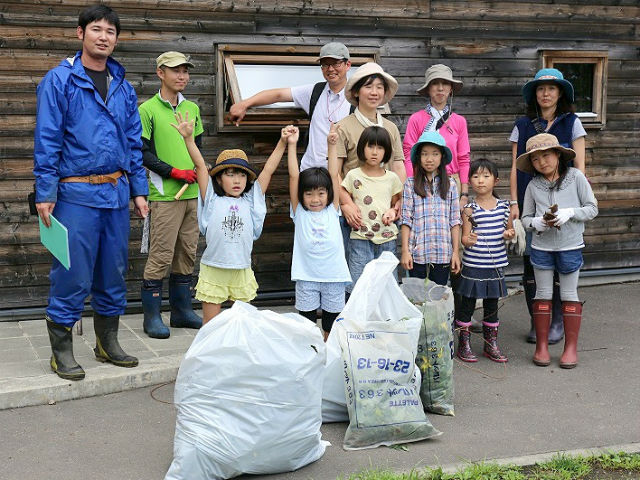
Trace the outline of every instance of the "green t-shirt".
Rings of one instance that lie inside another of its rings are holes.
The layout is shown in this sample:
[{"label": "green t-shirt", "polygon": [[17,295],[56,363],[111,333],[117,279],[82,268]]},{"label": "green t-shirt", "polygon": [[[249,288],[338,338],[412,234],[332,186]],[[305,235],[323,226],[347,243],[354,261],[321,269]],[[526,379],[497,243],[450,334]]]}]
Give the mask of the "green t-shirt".
[{"label": "green t-shirt", "polygon": [[[195,119],[194,132],[194,138],[204,132],[199,107],[193,102],[183,99],[174,110],[170,103],[163,100],[159,93],[139,106],[139,111],[142,127],[142,137],[152,142],[155,147],[156,156],[162,161],[178,169],[193,169],[194,165],[190,157],[182,136],[170,123],[176,123],[174,113],[180,113],[184,116],[188,111],[189,119]],[[173,201],[175,195],[185,183],[183,181],[170,178],[163,178],[159,175],[150,171],[149,176],[150,191],[148,199],[152,201]],[[198,183],[192,183],[182,195],[181,199],[188,199],[197,198],[198,192]]]}]

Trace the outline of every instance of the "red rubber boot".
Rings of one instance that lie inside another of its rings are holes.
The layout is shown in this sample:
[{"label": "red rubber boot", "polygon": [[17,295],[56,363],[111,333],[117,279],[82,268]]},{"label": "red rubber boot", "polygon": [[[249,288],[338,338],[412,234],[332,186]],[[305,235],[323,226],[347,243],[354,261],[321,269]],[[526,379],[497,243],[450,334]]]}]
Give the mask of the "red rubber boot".
[{"label": "red rubber boot", "polygon": [[536,349],[533,358],[533,363],[538,366],[548,366],[550,363],[550,355],[548,349],[548,340],[552,311],[552,300],[535,300],[533,304],[533,317],[536,334]]},{"label": "red rubber boot", "polygon": [[568,369],[575,368],[578,362],[577,349],[578,337],[581,324],[582,314],[582,302],[567,301],[562,303],[562,309],[564,321],[565,341],[564,351],[561,357],[559,365],[561,368]]}]

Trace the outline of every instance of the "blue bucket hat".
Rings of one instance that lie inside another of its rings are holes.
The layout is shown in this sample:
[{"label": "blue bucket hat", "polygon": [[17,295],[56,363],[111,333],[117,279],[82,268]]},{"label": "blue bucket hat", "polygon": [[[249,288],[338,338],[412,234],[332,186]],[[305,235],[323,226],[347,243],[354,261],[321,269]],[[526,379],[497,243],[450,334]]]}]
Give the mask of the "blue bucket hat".
[{"label": "blue bucket hat", "polygon": [[420,151],[423,144],[430,143],[444,148],[444,165],[448,165],[452,160],[452,154],[450,149],[446,145],[445,139],[439,133],[432,131],[427,132],[423,132],[418,140],[411,149],[410,156],[411,160],[414,165],[418,165],[420,162]]},{"label": "blue bucket hat", "polygon": [[572,104],[574,101],[574,90],[572,85],[569,81],[564,79],[562,72],[554,68],[544,68],[537,72],[533,80],[528,81],[522,88],[522,95],[527,103],[531,102],[535,94],[535,90],[540,83],[547,82],[552,82],[558,84],[564,92],[564,94]]}]

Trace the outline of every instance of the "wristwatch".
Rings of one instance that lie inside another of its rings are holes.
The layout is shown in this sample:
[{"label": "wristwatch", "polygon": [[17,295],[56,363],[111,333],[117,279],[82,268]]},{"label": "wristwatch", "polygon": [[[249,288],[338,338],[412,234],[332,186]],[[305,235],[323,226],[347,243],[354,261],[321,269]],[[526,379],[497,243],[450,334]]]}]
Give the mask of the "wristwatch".
[{"label": "wristwatch", "polygon": [[513,206],[518,204],[517,200],[510,200],[509,203],[510,206]]}]

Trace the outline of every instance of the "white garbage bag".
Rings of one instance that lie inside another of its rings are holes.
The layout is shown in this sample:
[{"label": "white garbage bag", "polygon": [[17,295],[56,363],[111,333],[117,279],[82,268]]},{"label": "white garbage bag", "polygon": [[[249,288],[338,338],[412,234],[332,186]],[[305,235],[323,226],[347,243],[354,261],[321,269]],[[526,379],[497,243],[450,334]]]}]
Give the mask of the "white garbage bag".
[{"label": "white garbage bag", "polygon": [[[350,424],[345,435],[344,448],[349,450],[416,441],[440,434],[431,424],[424,413],[419,394],[420,388],[420,373],[415,364],[419,331],[422,321],[421,312],[404,297],[392,274],[398,263],[395,255],[388,253],[369,263],[357,283],[347,304],[330,335],[330,341],[338,341],[341,353],[339,359],[331,358],[326,368],[323,395],[323,419],[339,411],[337,407],[347,408]],[[336,384],[339,380],[343,397],[338,397]]]},{"label": "white garbage bag", "polygon": [[416,363],[421,370],[422,378],[420,393],[423,405],[428,412],[450,416],[454,416],[454,393],[453,370],[454,341],[453,332],[454,310],[454,301],[452,289],[432,282],[414,278],[408,278],[403,280],[401,288],[408,299],[422,310],[423,316],[423,321],[421,326]]},{"label": "white garbage bag", "polygon": [[[422,313],[407,300],[400,289],[392,273],[398,265],[398,259],[391,252],[384,252],[379,258],[369,263],[358,280],[348,301],[338,318],[345,328],[352,329],[366,330],[368,323],[372,321],[403,320],[411,333],[411,337],[417,342],[422,320]],[[322,396],[322,417],[324,423],[349,421],[344,388],[344,372],[341,349],[337,329],[332,329],[327,341],[327,355]]]},{"label": "white garbage bag", "polygon": [[175,389],[177,416],[174,444],[174,458],[164,480],[203,480],[228,479],[244,473],[265,474],[293,471],[319,459],[323,455],[328,442],[321,441],[321,390],[325,351],[321,332],[306,319],[296,314],[282,315],[236,301],[232,308],[221,313],[201,328],[185,356],[178,373]]}]

